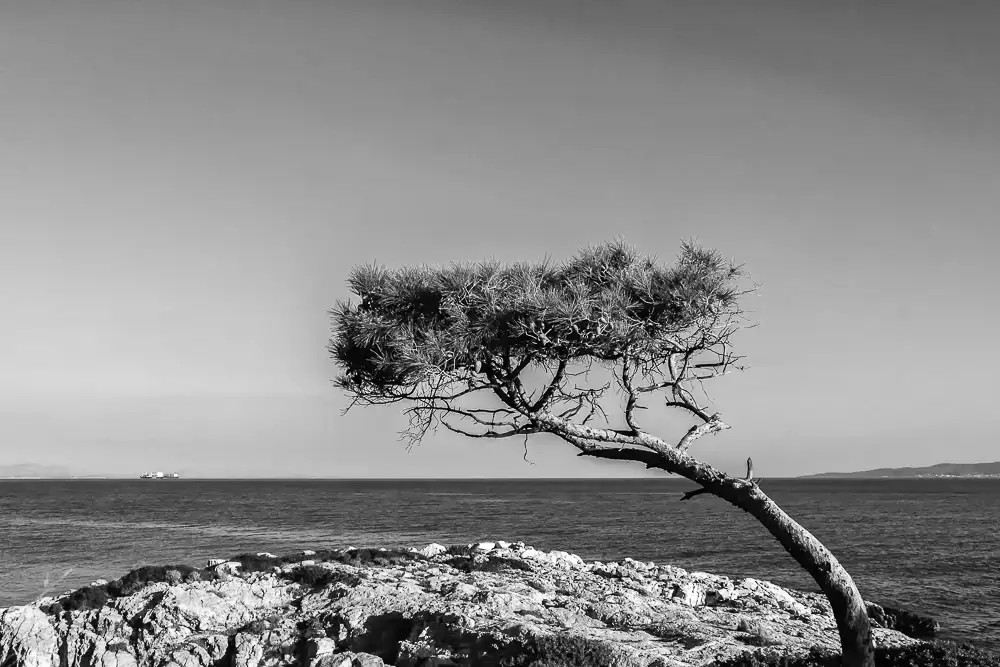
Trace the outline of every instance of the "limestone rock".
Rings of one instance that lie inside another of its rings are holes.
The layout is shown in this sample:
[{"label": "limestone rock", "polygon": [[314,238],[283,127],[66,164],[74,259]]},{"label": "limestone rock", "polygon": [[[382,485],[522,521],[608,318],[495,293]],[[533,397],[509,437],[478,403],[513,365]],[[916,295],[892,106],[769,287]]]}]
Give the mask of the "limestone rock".
[{"label": "limestone rock", "polygon": [[58,657],[60,642],[50,618],[38,608],[30,606],[8,608],[0,612],[0,664],[6,664],[9,659],[11,663],[25,667],[47,667],[60,664]]},{"label": "limestone rock", "polygon": [[416,552],[428,558],[445,553],[448,549],[444,546],[436,543],[433,543]]},{"label": "limestone rock", "polygon": [[[626,558],[619,562],[587,562],[566,551],[541,551],[523,543],[498,541],[472,544],[468,556],[451,554],[439,543],[363,564],[348,558],[326,562],[311,558],[292,565],[265,566],[261,572],[243,572],[237,561],[212,560],[220,579],[152,584],[129,596],[111,600],[102,608],[52,614],[42,611],[59,598],[0,611],[0,662],[35,667],[126,667],[179,665],[197,667],[221,664],[260,667],[306,664],[312,667],[435,667],[471,665],[481,655],[515,657],[544,645],[547,637],[565,637],[611,645],[616,665],[642,667],[705,665],[760,649],[746,643],[747,633],[737,630],[739,618],[768,629],[781,652],[789,656],[804,655],[813,647],[836,649],[840,643],[828,604],[822,596],[787,590],[768,582],[750,578],[739,580]],[[870,604],[870,614],[884,625],[908,623],[926,632],[930,620]],[[901,646],[916,641],[885,626],[874,630],[878,646]],[[310,561],[319,569],[315,580],[294,579]]]},{"label": "limestone rock", "polygon": [[889,607],[885,607],[869,602],[866,607],[870,618],[881,627],[902,632],[912,637],[929,639],[935,637],[940,628],[940,624],[934,619],[910,612]]},{"label": "limestone rock", "polygon": [[218,573],[233,575],[237,574],[242,564],[236,561],[225,561],[214,566],[215,571]]},{"label": "limestone rock", "polygon": [[584,569],[584,562],[578,555],[560,551],[554,550],[549,552],[547,560],[558,567],[569,569]]}]

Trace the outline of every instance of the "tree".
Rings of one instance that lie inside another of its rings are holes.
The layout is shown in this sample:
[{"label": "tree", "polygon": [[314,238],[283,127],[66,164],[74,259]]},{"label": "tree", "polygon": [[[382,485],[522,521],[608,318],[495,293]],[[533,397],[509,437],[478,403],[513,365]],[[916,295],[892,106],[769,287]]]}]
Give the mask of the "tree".
[{"label": "tree", "polygon": [[[683,501],[705,492],[719,497],[754,516],[816,581],[830,601],[841,638],[845,665],[871,667],[873,660],[870,624],[865,604],[849,574],[825,546],[770,499],[753,478],[749,459],[746,479],[732,477],[695,458],[689,451],[698,439],[730,428],[717,413],[710,413],[703,383],[742,368],[731,341],[735,333],[748,325],[740,300],[754,290],[743,271],[716,252],[685,242],[674,266],[662,266],[619,240],[585,249],[564,264],[487,262],[446,267],[407,267],[393,271],[374,265],[354,267],[348,284],[360,303],[340,302],[334,310],[330,352],[342,371],[336,382],[356,405],[403,404],[410,424],[403,434],[411,446],[439,427],[473,438],[514,438],[549,433],[569,443],[583,456],[637,462],[683,476],[700,486],[682,497]],[[674,444],[643,429],[637,413],[658,396],[663,406],[687,414],[694,423]],[[609,419],[606,394],[614,386],[621,406],[620,422]]]}]

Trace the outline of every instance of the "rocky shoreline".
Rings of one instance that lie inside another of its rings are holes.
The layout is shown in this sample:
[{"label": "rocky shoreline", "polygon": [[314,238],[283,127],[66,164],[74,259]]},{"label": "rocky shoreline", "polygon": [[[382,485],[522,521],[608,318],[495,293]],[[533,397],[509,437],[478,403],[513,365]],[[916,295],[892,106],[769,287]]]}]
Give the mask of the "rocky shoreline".
[{"label": "rocky shoreline", "polygon": [[[30,667],[168,667],[269,667],[273,666],[346,667],[481,665],[579,664],[572,656],[622,667],[677,667],[723,663],[751,654],[800,658],[812,650],[839,651],[839,640],[830,607],[823,595],[791,590],[754,578],[735,579],[629,559],[617,562],[589,562],[563,551],[540,551],[524,544],[499,541],[449,547],[433,544],[421,549],[340,549],[280,557],[262,553],[212,560],[206,567],[170,566],[141,568],[114,582],[100,581],[71,593],[0,611],[0,664]],[[938,626],[931,619],[870,604],[877,647],[906,647],[932,637]]]}]

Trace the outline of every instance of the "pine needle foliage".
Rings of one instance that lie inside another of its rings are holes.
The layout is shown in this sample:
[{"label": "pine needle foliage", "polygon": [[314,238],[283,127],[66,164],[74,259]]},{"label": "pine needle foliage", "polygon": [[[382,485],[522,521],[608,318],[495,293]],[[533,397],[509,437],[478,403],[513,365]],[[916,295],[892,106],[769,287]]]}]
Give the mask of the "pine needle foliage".
[{"label": "pine needle foliage", "polygon": [[[747,293],[743,271],[716,251],[685,242],[674,265],[663,265],[620,240],[585,248],[565,262],[505,263],[494,261],[446,266],[409,266],[393,270],[372,264],[353,268],[347,283],[358,301],[339,302],[332,312],[334,332],[328,349],[342,372],[335,382],[358,404],[382,404],[409,400],[410,428],[404,433],[413,443],[439,424],[473,437],[503,437],[547,430],[532,422],[532,413],[559,408],[562,417],[591,415],[600,410],[597,400],[608,387],[581,387],[574,369],[588,369],[594,363],[613,369],[620,365],[624,384],[640,375],[654,385],[646,390],[669,389],[671,401],[708,419],[694,399],[690,384],[735,368],[738,360],[728,343],[731,335],[745,323],[739,299]],[[479,392],[493,393],[505,406],[498,411],[460,407],[459,399]],[[535,395],[524,384],[527,369],[552,373],[552,380]],[[695,363],[705,355],[713,358],[706,364]]]}]

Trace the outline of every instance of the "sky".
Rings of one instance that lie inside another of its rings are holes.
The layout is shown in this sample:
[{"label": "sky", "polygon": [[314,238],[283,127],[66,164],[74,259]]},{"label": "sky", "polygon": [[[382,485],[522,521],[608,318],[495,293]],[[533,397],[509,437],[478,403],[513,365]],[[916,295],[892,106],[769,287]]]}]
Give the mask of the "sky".
[{"label": "sky", "polygon": [[[585,245],[621,236],[644,251],[670,261],[684,239],[695,238],[744,264],[761,288],[746,304],[759,325],[736,338],[750,368],[718,381],[711,395],[732,430],[697,443],[694,453],[734,474],[751,455],[759,477],[998,459],[996,300],[1000,239],[1000,7],[991,1],[609,0],[4,0],[0,12],[0,462],[64,465],[75,474],[126,475],[157,469],[207,477],[602,477],[651,475],[632,463],[586,461],[552,437],[484,443],[438,433],[408,452],[396,436],[405,421],[393,406],[342,411],[348,401],[331,383],[338,371],[327,353],[330,307],[349,296],[345,282],[352,265],[376,261],[387,266],[473,260],[565,259]],[[679,438],[690,424],[659,414],[652,422],[664,439]]]}]

